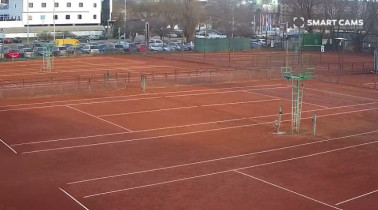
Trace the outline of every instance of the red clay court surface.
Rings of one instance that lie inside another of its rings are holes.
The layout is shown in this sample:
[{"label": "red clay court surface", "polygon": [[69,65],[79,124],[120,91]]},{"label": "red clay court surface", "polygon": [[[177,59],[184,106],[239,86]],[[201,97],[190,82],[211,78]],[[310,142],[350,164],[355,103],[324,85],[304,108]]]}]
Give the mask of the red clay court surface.
[{"label": "red clay court surface", "polygon": [[[0,209],[97,209],[101,210],[116,209],[244,209],[347,209],[376,209],[378,205],[378,166],[376,162],[378,155],[378,92],[374,90],[315,81],[306,81],[305,86],[301,135],[274,135],[273,121],[277,119],[278,106],[283,105],[283,130],[288,132],[290,128],[291,90],[288,82],[281,80],[266,80],[218,85],[190,87],[176,87],[161,89],[148,89],[147,93],[134,89],[89,95],[7,100],[0,101],[0,167]],[[199,63],[194,67],[185,62],[173,61],[162,61],[166,66],[188,68],[203,67]],[[315,112],[318,117],[317,135],[313,138],[311,120]],[[147,64],[160,65],[157,59],[142,58]],[[2,69],[0,73],[9,72],[13,78],[16,73]],[[26,69],[17,73],[24,75],[31,72]],[[141,65],[128,63],[128,69]]]}]

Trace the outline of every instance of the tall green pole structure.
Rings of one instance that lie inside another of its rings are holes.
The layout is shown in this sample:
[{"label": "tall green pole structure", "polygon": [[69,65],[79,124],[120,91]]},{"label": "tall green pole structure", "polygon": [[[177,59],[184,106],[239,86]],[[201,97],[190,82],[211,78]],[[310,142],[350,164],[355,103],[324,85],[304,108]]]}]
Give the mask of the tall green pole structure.
[{"label": "tall green pole structure", "polygon": [[285,80],[290,81],[291,81],[292,97],[292,123],[291,130],[292,128],[292,133],[299,133],[300,131],[300,127],[302,108],[303,97],[304,81],[312,78],[315,71],[315,69],[313,68],[307,68],[303,71],[293,71],[291,67],[281,67],[281,70],[282,76]]}]

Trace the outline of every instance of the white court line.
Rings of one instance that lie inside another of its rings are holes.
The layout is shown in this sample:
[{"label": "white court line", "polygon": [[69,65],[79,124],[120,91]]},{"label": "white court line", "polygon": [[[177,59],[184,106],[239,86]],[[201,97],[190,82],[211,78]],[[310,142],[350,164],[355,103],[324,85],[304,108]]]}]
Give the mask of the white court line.
[{"label": "white court line", "polygon": [[302,194],[288,189],[278,185],[272,183],[267,181],[253,176],[236,170],[233,171],[235,172],[251,178],[259,181],[264,183],[275,187],[286,191],[300,196],[305,198],[316,202],[324,205],[335,209],[341,210],[343,210],[339,208],[323,202],[307,196]]},{"label": "white court line", "polygon": [[213,175],[231,172],[238,170],[242,170],[246,169],[259,167],[269,165],[297,160],[321,155],[335,152],[349,149],[368,145],[378,143],[378,141],[372,141],[374,142],[370,142],[351,146],[344,147],[336,149],[324,151],[323,152],[313,153],[308,155],[300,156],[294,158],[284,159],[278,161],[274,161],[266,163],[245,167],[237,168],[221,171],[205,174],[189,177],[178,179],[162,182],[139,186],[130,188],[126,188],[115,190],[104,192],[93,194],[85,196],[83,197],[86,198],[95,197],[109,194],[127,191],[131,190],[144,188],[172,183],[175,182],[185,181],[187,180],[200,178]]},{"label": "white court line", "polygon": [[374,191],[368,193],[362,194],[364,195],[357,196],[347,200],[340,202],[334,205],[339,205],[344,203],[349,202],[351,201],[365,196],[378,192],[378,190],[374,190]]},{"label": "white court line", "polygon": [[[289,99],[281,97],[273,96],[265,94],[259,93],[257,93],[252,90],[245,90],[244,92],[252,93],[264,96],[269,97],[280,99],[287,100],[287,101],[291,101],[291,99]],[[304,102],[302,103],[307,104],[320,107],[328,109],[329,108],[331,108],[326,106],[310,103],[308,102]]]},{"label": "white court line", "polygon": [[100,115],[97,117],[103,117],[118,116],[136,114],[149,113],[156,112],[167,111],[184,109],[188,109],[205,107],[220,106],[233,105],[242,104],[253,103],[270,102],[279,100],[281,99],[271,99],[269,100],[262,100],[246,101],[236,102],[224,103],[212,104],[198,105],[190,106],[178,107],[162,109],[158,109],[142,111],[132,112],[121,113],[104,115]]},{"label": "white court line", "polygon": [[126,62],[130,62],[139,63],[143,64],[147,62],[145,62],[132,60],[130,59],[124,59],[109,57],[104,57],[110,59],[123,61]]},{"label": "white court line", "polygon": [[65,106],[71,109],[75,110],[84,114],[100,120],[106,122],[110,124],[118,127],[123,129],[124,130],[131,132],[133,131],[129,129],[119,125],[111,122],[104,119],[102,119],[89,113],[83,111],[67,105]]},{"label": "white court line", "polygon": [[[41,141],[25,142],[26,143],[13,144],[10,146],[19,146],[23,145],[36,144],[54,142],[73,140],[85,139],[89,138],[102,137],[108,136],[119,135],[130,133],[135,133],[153,131],[168,129],[177,128],[190,127],[200,125],[218,124],[219,123],[238,121],[253,119],[272,117],[278,116],[275,114],[271,114],[273,115],[254,116],[250,117],[236,118],[226,120],[214,121],[199,123],[182,125],[176,126],[166,127],[151,129],[141,130],[130,132],[121,132],[105,134],[92,135],[75,137],[64,138],[48,140]],[[318,109],[303,111],[303,113],[313,112],[318,111],[325,111],[329,110],[345,108],[359,106],[363,106],[373,104],[377,104],[378,102],[373,102],[369,103],[365,103],[352,105],[348,105],[336,107],[334,107],[326,109]],[[283,116],[289,115],[292,113],[285,113],[287,114],[283,114]]]},{"label": "white court line", "polygon": [[[226,88],[216,88],[200,90],[196,90],[178,91],[174,91],[158,93],[137,94],[133,95],[123,96],[119,96],[101,97],[86,99],[78,99],[59,101],[44,102],[34,103],[20,104],[8,105],[0,107],[0,108],[9,107],[25,106],[30,105],[39,105],[55,103],[68,102],[78,102],[92,100],[110,99],[119,98],[125,98],[141,96],[152,95],[159,95],[170,94],[183,93],[202,92],[209,91],[209,92],[213,91],[230,90],[247,88],[260,87],[269,87],[273,86],[277,87],[282,85],[280,84],[277,84],[273,85],[269,85],[241,86]],[[73,104],[71,105],[75,105],[77,104]]]},{"label": "white court line", "polygon": [[94,178],[75,181],[68,183],[67,182],[68,185],[81,183],[93,181],[106,179],[126,176],[145,173],[164,170],[177,168],[189,166],[198,165],[206,163],[215,162],[225,160],[238,158],[242,157],[255,155],[273,152],[290,149],[300,147],[327,142],[334,141],[341,139],[365,135],[378,132],[378,130],[367,132],[341,137],[338,137],[324,140],[306,143],[291,146],[287,146],[279,148],[266,150],[238,155],[230,156],[214,159],[207,160],[188,163],[158,168],[151,169],[147,170],[120,174],[106,176]]},{"label": "white court line", "polygon": [[377,99],[368,98],[364,97],[357,96],[346,94],[334,92],[322,90],[314,89],[310,88],[306,88],[306,89],[314,91],[322,92],[336,95],[341,95],[351,97],[363,99],[374,101],[378,101]]},{"label": "white court line", "polygon": [[[182,97],[193,96],[206,95],[219,94],[223,94],[239,92],[245,92],[241,90],[231,90],[229,91],[209,92],[199,93],[195,93],[178,95],[164,96],[166,95],[152,97],[148,97],[131,99],[124,99],[114,100],[104,101],[84,102],[80,103],[66,104],[50,105],[33,107],[13,108],[0,110],[0,112],[12,111],[21,110],[40,109],[57,107],[72,106],[84,105],[99,104],[105,103],[122,102],[132,101],[145,100],[169,98]],[[284,87],[275,87],[273,88],[266,88],[269,89],[279,89]],[[264,89],[255,89],[258,90],[266,90]]]},{"label": "white court line", "polygon": [[13,152],[16,154],[18,153],[10,146],[1,139],[0,140],[1,142]]},{"label": "white court line", "polygon": [[61,188],[59,186],[59,189],[73,200],[82,207],[86,210],[90,210],[88,208],[81,203],[71,195],[67,192]]},{"label": "white court line", "polygon": [[[54,148],[50,149],[34,150],[26,152],[22,152],[21,154],[27,154],[44,152],[64,150],[78,148],[90,147],[97,146],[115,144],[124,143],[137,141],[148,140],[163,138],[168,137],[178,136],[189,135],[193,134],[211,132],[225,130],[233,129],[242,128],[260,125],[270,124],[273,122],[262,122],[260,123],[247,124],[243,125],[226,127],[213,129],[203,130],[199,131],[195,131],[180,133],[165,135],[159,136],[147,137],[132,139],[121,140],[117,141],[98,143],[92,144],[88,144],[73,146]],[[371,109],[366,109],[362,110],[337,113],[325,115],[318,115],[317,118],[319,118],[338,115],[347,114],[358,112],[368,111],[373,110],[377,110],[378,108],[373,108]],[[309,117],[305,118],[302,118],[302,120],[309,119],[313,119],[313,117]],[[280,122],[289,122],[292,120],[283,120]]]}]

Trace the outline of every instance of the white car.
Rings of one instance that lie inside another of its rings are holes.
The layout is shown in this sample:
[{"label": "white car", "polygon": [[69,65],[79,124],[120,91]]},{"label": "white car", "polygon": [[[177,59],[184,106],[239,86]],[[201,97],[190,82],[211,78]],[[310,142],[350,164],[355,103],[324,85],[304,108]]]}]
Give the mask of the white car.
[{"label": "white car", "polygon": [[85,45],[82,49],[83,52],[86,53],[91,54],[95,54],[100,53],[98,46],[94,45]]},{"label": "white car", "polygon": [[163,47],[158,44],[149,44],[149,50],[152,51],[157,51],[158,52],[163,51]]},{"label": "white car", "polygon": [[164,43],[163,42],[162,40],[156,39],[151,39],[150,41],[149,39],[149,44],[154,44],[159,46],[162,47]]}]

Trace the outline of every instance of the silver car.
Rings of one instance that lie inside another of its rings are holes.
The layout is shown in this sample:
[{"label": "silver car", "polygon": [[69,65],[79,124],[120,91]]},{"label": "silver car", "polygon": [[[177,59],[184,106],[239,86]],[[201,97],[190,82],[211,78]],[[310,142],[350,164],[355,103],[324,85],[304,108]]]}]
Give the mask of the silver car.
[{"label": "silver car", "polygon": [[19,52],[21,57],[25,58],[29,58],[33,57],[34,53],[32,49],[30,48],[22,48]]}]

